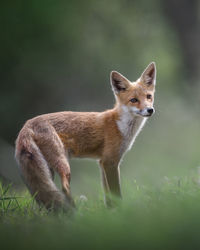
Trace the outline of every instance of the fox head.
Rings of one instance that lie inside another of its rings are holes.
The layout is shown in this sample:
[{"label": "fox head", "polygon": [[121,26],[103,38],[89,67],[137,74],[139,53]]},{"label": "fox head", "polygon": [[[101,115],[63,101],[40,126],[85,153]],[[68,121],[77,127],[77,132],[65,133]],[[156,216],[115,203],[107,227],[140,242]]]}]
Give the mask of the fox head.
[{"label": "fox head", "polygon": [[156,80],[156,66],[154,62],[149,64],[140,77],[136,82],[131,82],[125,77],[121,74],[116,71],[111,71],[111,85],[116,98],[117,104],[127,109],[131,113],[138,116],[147,117],[151,116],[155,111],[153,105]]}]

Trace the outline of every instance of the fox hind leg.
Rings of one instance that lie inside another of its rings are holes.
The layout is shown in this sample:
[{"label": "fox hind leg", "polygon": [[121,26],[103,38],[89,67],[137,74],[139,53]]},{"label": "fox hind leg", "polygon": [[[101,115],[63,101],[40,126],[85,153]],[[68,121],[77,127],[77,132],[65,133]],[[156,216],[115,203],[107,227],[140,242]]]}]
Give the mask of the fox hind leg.
[{"label": "fox hind leg", "polygon": [[46,161],[36,143],[31,139],[27,143],[21,144],[23,143],[17,143],[16,153],[16,157],[18,161],[21,172],[22,177],[30,192],[34,196],[36,200],[39,205],[43,204],[48,210],[51,209],[55,211],[62,209],[68,211],[70,207],[69,203],[66,199],[63,193],[59,191],[52,179],[50,170]]},{"label": "fox hind leg", "polygon": [[59,175],[61,179],[62,189],[67,199],[73,207],[75,206],[73,200],[71,196],[70,187],[70,174],[71,176],[70,166],[67,158],[65,149],[63,144],[60,138],[53,127],[49,126],[44,129],[41,129],[41,134],[39,128],[37,135],[37,139],[39,147],[52,171],[56,171]]}]

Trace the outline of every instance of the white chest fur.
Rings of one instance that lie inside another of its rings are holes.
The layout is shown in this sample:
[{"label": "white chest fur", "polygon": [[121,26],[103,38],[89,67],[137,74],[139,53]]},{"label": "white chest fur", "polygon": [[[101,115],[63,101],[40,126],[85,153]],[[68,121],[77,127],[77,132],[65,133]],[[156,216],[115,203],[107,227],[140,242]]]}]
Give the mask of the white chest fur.
[{"label": "white chest fur", "polygon": [[118,127],[123,137],[122,143],[120,149],[120,154],[122,155],[128,150],[130,150],[134,142],[136,137],[139,133],[144,125],[147,119],[143,117],[134,115],[133,114],[126,106],[123,106],[120,114],[120,118],[117,122]]}]

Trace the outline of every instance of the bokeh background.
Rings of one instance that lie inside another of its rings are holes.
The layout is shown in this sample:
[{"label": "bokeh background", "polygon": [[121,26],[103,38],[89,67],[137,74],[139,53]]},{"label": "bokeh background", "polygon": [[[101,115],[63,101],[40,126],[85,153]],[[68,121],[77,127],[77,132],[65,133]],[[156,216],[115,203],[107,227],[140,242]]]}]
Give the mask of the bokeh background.
[{"label": "bokeh background", "polygon": [[[153,0],[149,1],[141,0],[86,0],[82,1],[74,0],[61,1],[47,0],[1,1],[0,16],[0,161],[0,178],[5,183],[13,182],[14,187],[24,187],[19,176],[16,163],[14,159],[14,144],[18,133],[26,120],[40,114],[65,110],[82,111],[102,111],[113,107],[114,100],[109,81],[110,70],[117,70],[132,80],[136,80],[151,61],[155,61],[157,65],[157,81],[155,103],[156,114],[150,118],[142,132],[136,140],[134,147],[126,156],[121,166],[122,185],[126,191],[126,181],[137,182],[147,185],[162,185],[163,180],[170,177],[180,178],[193,172],[197,173],[200,165],[200,65],[200,2],[196,0]],[[72,160],[72,190],[75,195],[84,194],[91,197],[96,196],[100,189],[99,170],[95,161],[83,160]]]}]

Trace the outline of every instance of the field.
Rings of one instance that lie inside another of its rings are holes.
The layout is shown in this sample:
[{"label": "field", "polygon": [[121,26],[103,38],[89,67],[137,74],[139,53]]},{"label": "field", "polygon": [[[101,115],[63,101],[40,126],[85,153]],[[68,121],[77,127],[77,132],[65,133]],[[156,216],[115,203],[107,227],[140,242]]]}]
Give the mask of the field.
[{"label": "field", "polygon": [[198,181],[192,176],[180,179],[175,178],[163,180],[163,185],[159,188],[154,188],[147,186],[140,186],[136,182],[127,184],[126,189],[126,194],[122,202],[114,209],[104,209],[103,198],[101,194],[96,200],[90,201],[86,201],[76,198],[77,210],[73,215],[68,215],[61,213],[56,215],[39,210],[27,193],[20,196],[9,194],[9,191],[1,190],[1,199],[0,203],[1,221],[0,227],[1,243],[1,249],[79,249],[83,248],[86,249],[199,249],[199,229],[200,219],[199,215],[200,207],[200,192]]},{"label": "field", "polygon": [[[198,139],[199,131],[199,120],[195,112],[190,112],[190,107],[185,105],[182,101],[166,105],[160,105],[154,118],[149,121],[141,134],[137,139],[134,148],[125,157],[121,167],[123,198],[116,208],[110,209],[105,208],[103,194],[99,180],[99,172],[93,161],[72,160],[72,190],[77,206],[76,211],[72,214],[59,213],[55,215],[44,210],[39,210],[37,206],[26,190],[16,190],[11,187],[0,187],[0,233],[1,249],[123,249],[199,249],[200,243],[199,237],[200,219],[199,213],[200,209],[200,189],[199,152],[200,144]],[[80,198],[80,195],[86,195],[88,199]]]}]

